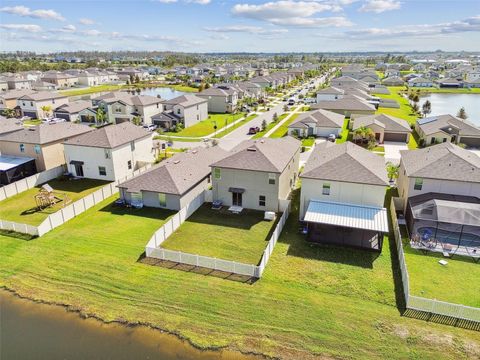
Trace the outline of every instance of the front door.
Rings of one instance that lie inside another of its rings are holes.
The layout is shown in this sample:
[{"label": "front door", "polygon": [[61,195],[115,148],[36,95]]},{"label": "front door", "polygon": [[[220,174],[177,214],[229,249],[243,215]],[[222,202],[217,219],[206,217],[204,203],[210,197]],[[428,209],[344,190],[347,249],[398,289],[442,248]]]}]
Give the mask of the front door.
[{"label": "front door", "polygon": [[238,206],[242,207],[242,193],[232,193],[232,205],[234,206]]},{"label": "front door", "polygon": [[73,165],[75,166],[75,173],[77,177],[84,177],[83,166],[84,165],[77,164]]}]

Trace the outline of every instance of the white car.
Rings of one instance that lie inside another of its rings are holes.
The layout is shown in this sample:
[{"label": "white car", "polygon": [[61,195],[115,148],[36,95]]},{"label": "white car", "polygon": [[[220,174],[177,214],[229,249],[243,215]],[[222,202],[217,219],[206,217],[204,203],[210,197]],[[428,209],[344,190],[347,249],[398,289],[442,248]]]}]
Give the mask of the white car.
[{"label": "white car", "polygon": [[66,122],[66,119],[60,118],[44,118],[43,117],[42,122],[50,124],[60,123],[62,122]]},{"label": "white car", "polygon": [[147,130],[148,131],[155,131],[157,129],[157,125],[153,124],[146,124],[142,126],[144,127],[143,128]]}]

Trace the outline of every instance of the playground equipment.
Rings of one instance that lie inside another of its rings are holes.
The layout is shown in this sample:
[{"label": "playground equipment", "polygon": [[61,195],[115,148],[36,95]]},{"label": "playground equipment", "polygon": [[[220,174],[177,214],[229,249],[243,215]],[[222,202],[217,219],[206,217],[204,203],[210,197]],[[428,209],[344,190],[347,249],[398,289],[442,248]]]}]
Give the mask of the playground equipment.
[{"label": "playground equipment", "polygon": [[38,209],[42,209],[54,206],[56,203],[63,202],[63,207],[71,203],[71,200],[66,193],[61,193],[57,192],[48,184],[44,184],[40,189],[38,194],[35,195],[35,199]]}]

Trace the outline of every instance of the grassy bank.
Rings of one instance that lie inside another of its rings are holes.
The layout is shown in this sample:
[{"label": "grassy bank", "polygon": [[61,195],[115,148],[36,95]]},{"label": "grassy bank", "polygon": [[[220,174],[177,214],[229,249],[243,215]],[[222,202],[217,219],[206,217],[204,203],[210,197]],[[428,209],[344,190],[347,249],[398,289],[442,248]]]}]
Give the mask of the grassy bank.
[{"label": "grassy bank", "polygon": [[208,118],[182,130],[178,132],[166,132],[162,135],[166,136],[189,137],[200,137],[209,135],[215,132],[214,126],[217,125],[217,133],[221,131],[221,129],[244,116],[243,112],[236,114],[209,114]]},{"label": "grassy bank", "polygon": [[68,90],[62,90],[58,92],[62,94],[62,95],[71,96],[77,96],[91,94],[101,92],[116,91],[120,90],[124,88],[128,88],[128,86],[124,85],[100,85],[98,86],[84,88]]},{"label": "grassy bank", "polygon": [[224,347],[267,354],[288,359],[447,359],[478,358],[480,354],[480,333],[442,325],[401,317],[396,305],[392,257],[388,241],[379,255],[368,252],[344,248],[311,246],[298,231],[298,197],[295,197],[292,212],[262,278],[252,285],[199,274],[143,264],[138,261],[150,236],[171,214],[158,209],[122,209],[111,206],[112,197],[40,238],[28,241],[0,235],[0,284],[30,298],[68,305],[87,314],[94,314],[107,321],[117,320],[150,324],[181,335],[200,347]]},{"label": "grassy bank", "polygon": [[[286,136],[288,132],[288,126],[294,122],[297,118],[299,115],[299,113],[295,113],[286,121],[273,132],[269,137],[272,138],[278,138]],[[282,119],[278,120],[281,121]]]},{"label": "grassy bank", "polygon": [[400,104],[400,108],[379,108],[376,113],[379,114],[384,114],[400,118],[405,120],[411,124],[415,123],[419,116],[413,112],[408,100],[402,95],[402,91],[406,88],[402,87],[388,87],[391,93],[390,95],[382,94],[374,94],[376,96],[387,99],[391,99],[396,101]]}]

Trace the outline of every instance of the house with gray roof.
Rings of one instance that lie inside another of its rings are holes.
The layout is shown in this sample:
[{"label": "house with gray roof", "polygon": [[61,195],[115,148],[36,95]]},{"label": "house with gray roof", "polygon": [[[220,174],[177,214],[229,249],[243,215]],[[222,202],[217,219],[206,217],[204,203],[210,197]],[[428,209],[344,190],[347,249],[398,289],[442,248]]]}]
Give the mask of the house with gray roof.
[{"label": "house with gray roof", "polygon": [[36,169],[39,171],[43,171],[65,164],[64,147],[63,142],[70,138],[92,131],[93,129],[88,126],[67,122],[62,123],[42,124],[3,134],[0,135],[0,154],[22,157],[27,157],[35,159]]},{"label": "house with gray roof", "polygon": [[[164,114],[168,113],[173,116],[152,117],[153,123],[165,129],[169,129],[180,121],[185,127],[189,127],[208,118],[208,100],[204,98],[191,94],[185,94],[163,102]],[[172,119],[168,121],[164,121],[161,119]]]},{"label": "house with gray roof", "polygon": [[183,153],[178,153],[156,165],[146,172],[119,184],[120,196],[126,203],[140,203],[148,207],[164,208],[174,210],[180,210],[193,200],[196,196],[211,186],[211,170],[210,165],[220,160],[227,155],[226,151],[217,146],[207,148],[199,147]]},{"label": "house with gray roof", "polygon": [[76,100],[59,106],[54,109],[53,113],[55,118],[61,118],[71,122],[96,123],[96,110],[93,106],[91,100]]},{"label": "house with gray roof", "polygon": [[208,112],[215,113],[231,113],[235,112],[237,108],[238,96],[238,92],[234,89],[230,87],[224,86],[220,86],[218,87],[211,87],[202,91],[197,94],[197,96],[202,98],[208,100]]},{"label": "house with gray roof", "polygon": [[13,118],[7,118],[3,116],[0,115],[0,135],[5,134],[23,129],[23,127],[21,121],[17,119]]},{"label": "house with gray roof", "polygon": [[38,118],[51,117],[55,108],[61,105],[68,103],[68,97],[57,92],[47,91],[38,91],[29,93],[22,96],[17,99],[17,105],[20,109],[23,116],[28,116],[32,118]]},{"label": "house with gray roof", "polygon": [[480,128],[468,121],[449,114],[443,114],[445,115],[430,116],[430,117],[418,119],[415,125],[415,129],[421,139],[423,139],[425,145],[431,145],[444,142],[451,142],[457,144],[462,143],[466,145],[467,147],[480,148]]},{"label": "house with gray roof", "polygon": [[402,142],[407,143],[409,142],[411,131],[410,125],[405,120],[388,115],[383,114],[371,115],[366,116],[353,114],[351,117],[352,131],[364,127],[371,129],[375,134],[375,138],[378,143],[384,143],[384,141]]},{"label": "house with gray roof", "polygon": [[248,140],[241,143],[227,154],[223,159],[216,162],[211,165],[212,170],[213,200],[221,201],[224,205],[258,210],[279,212],[282,208],[282,201],[287,199],[297,179],[298,175],[300,148],[300,141],[288,136],[280,139],[263,138],[256,140]]},{"label": "house with gray roof", "polygon": [[384,234],[388,232],[387,210],[383,207],[388,180],[383,157],[377,155],[361,147],[350,142],[339,144],[327,142],[316,146],[305,165],[304,171],[300,176],[302,183],[300,205],[300,221],[306,223],[307,240],[322,243],[351,246],[381,251]]},{"label": "house with gray roof", "polygon": [[326,87],[328,88],[321,89],[317,91],[316,98],[317,103],[323,101],[334,101],[343,98],[345,94],[345,90],[339,88],[333,87]]},{"label": "house with gray roof", "polygon": [[148,163],[153,163],[154,159],[154,152],[152,148],[152,141],[151,134],[144,129],[129,122],[119,124],[103,126],[89,133],[71,138],[64,142],[65,160],[67,164],[68,171],[77,177],[113,181],[121,180],[132,175],[134,171]]},{"label": "house with gray roof", "polygon": [[363,99],[355,95],[351,95],[334,101],[320,101],[310,107],[313,109],[322,109],[341,114],[349,118],[351,114],[356,114],[371,115],[375,114],[376,106]]},{"label": "house with gray roof", "polygon": [[409,151],[401,151],[401,156],[399,174],[397,181],[399,196],[403,200],[404,210],[410,197],[428,193],[439,193],[463,196],[471,196],[480,198],[480,157],[472,152],[462,148],[449,142],[435,145],[426,148]]},{"label": "house with gray roof", "polygon": [[288,135],[296,135],[300,137],[306,137],[310,136],[321,137],[327,137],[332,134],[338,137],[341,135],[343,125],[346,116],[326,110],[319,109],[320,110],[310,111],[300,115],[293,123],[288,126]]}]

